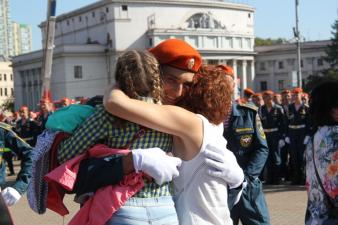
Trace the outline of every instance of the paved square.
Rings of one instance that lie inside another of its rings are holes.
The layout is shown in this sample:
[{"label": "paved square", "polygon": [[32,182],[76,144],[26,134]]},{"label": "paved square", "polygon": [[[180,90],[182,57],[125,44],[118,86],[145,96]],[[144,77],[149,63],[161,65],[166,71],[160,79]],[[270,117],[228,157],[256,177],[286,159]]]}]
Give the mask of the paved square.
[{"label": "paved square", "polygon": [[[271,221],[271,225],[300,225],[304,224],[304,218],[307,198],[305,188],[301,186],[296,186],[285,185],[281,186],[271,186],[265,187],[266,198],[270,213]],[[70,195],[66,197],[65,203],[70,211],[70,214],[64,218],[49,210],[44,215],[38,215],[29,208],[26,197],[25,195],[18,204],[10,208],[11,213],[16,225],[58,225],[67,224],[76,211],[80,208],[76,203],[72,202],[74,196]]]}]

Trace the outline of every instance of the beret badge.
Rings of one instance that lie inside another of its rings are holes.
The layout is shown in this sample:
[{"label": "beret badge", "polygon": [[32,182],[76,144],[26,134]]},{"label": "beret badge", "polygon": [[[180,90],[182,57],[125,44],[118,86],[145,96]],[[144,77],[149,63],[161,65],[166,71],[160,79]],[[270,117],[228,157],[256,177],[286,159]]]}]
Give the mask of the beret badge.
[{"label": "beret badge", "polygon": [[195,62],[194,58],[190,58],[192,59],[189,59],[188,64],[187,66],[190,71],[194,66],[195,64]]}]

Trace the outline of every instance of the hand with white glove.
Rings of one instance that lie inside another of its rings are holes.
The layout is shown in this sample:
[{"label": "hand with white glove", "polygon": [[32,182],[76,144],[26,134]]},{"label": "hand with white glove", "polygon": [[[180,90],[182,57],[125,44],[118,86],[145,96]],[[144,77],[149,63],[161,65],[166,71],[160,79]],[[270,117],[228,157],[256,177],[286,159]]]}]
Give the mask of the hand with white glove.
[{"label": "hand with white glove", "polygon": [[20,193],[15,189],[11,187],[8,187],[1,191],[1,193],[3,198],[7,206],[11,206],[18,202],[21,197]]},{"label": "hand with white glove", "polygon": [[285,137],[285,142],[288,144],[290,144],[290,138],[289,137]]},{"label": "hand with white glove", "polygon": [[145,173],[154,178],[156,183],[160,185],[171,180],[179,175],[178,167],[182,164],[182,160],[176,157],[168,156],[164,151],[159,148],[150,148],[146,149],[136,149],[132,150],[133,162],[135,171],[137,172],[141,171]]},{"label": "hand with white glove", "polygon": [[280,139],[278,143],[278,148],[280,149],[284,147],[285,145],[285,141],[282,139]]},{"label": "hand with white glove", "polygon": [[244,180],[244,174],[242,168],[238,164],[236,159],[233,153],[225,148],[227,147],[222,148],[208,144],[204,153],[206,165],[210,168],[207,171],[208,174],[215,177],[221,178],[226,181],[230,188],[235,188],[241,185]]},{"label": "hand with white glove", "polygon": [[310,136],[306,135],[308,136],[305,136],[303,143],[305,145],[307,145],[310,140]]}]

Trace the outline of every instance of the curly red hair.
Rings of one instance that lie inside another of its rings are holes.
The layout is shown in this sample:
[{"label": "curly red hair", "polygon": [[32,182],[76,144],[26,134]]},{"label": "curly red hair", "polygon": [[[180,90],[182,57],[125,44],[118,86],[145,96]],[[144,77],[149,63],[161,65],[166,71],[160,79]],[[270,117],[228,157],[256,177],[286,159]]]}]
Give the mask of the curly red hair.
[{"label": "curly red hair", "polygon": [[231,77],[226,75],[222,69],[211,66],[203,66],[197,74],[195,75],[192,83],[185,98],[185,108],[195,113],[200,114],[207,118],[210,122],[216,125],[222,123],[229,114],[231,110],[232,96],[234,90],[233,85],[233,81]]}]

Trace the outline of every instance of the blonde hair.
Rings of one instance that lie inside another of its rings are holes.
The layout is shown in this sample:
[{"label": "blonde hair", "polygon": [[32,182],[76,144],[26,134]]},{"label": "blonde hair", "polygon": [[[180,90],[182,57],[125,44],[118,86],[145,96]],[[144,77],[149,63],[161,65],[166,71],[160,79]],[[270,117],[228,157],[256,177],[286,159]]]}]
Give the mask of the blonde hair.
[{"label": "blonde hair", "polygon": [[153,98],[154,103],[158,103],[161,101],[162,93],[162,88],[160,76],[160,72],[159,65],[155,57],[148,51],[144,51],[130,50],[131,51],[126,51],[118,58],[116,66],[115,79],[121,90],[127,95],[131,98],[135,99],[145,97],[149,97]]}]

